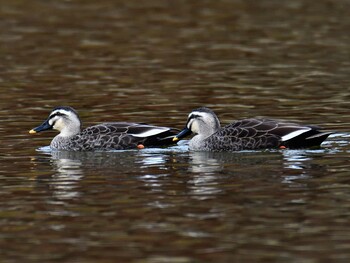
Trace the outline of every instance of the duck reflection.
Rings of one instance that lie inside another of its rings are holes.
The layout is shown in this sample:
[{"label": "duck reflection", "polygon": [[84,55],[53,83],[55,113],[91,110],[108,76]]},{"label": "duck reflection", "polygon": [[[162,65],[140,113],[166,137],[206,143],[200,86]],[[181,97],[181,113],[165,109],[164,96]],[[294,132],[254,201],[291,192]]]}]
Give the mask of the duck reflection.
[{"label": "duck reflection", "polygon": [[284,173],[282,183],[290,184],[290,186],[297,187],[303,187],[307,185],[307,182],[303,181],[303,180],[311,178],[317,171],[324,170],[324,166],[320,164],[315,164],[315,159],[322,156],[326,153],[326,149],[319,149],[317,150],[290,150],[282,151],[283,161],[283,167]]},{"label": "duck reflection", "polygon": [[45,155],[40,155],[32,160],[37,164],[34,166],[36,171],[46,169],[45,166],[37,166],[38,163],[50,164],[50,168],[55,172],[48,177],[39,175],[37,180],[47,183],[49,180],[49,187],[54,190],[54,195],[58,198],[63,199],[79,197],[79,187],[81,187],[80,181],[84,178],[92,179],[97,183],[105,184],[109,182],[132,180],[135,179],[143,181],[146,186],[154,187],[162,186],[156,183],[163,177],[170,175],[169,170],[172,166],[167,164],[173,159],[171,150],[163,149],[143,149],[145,150],[104,152],[84,152],[56,151],[46,150],[40,152]]},{"label": "duck reflection", "polygon": [[[131,151],[113,152],[83,152],[61,151],[51,151],[51,158],[53,162],[57,164],[58,162],[70,160],[73,163],[81,163],[80,167],[85,168],[90,168],[90,169],[94,167],[98,168],[102,167],[109,168],[117,166],[125,168],[132,162],[127,157],[135,154]],[[125,156],[127,158],[121,158]]]},{"label": "duck reflection", "polygon": [[[300,184],[299,179],[308,178],[314,174],[314,170],[322,169],[320,164],[315,165],[315,157],[324,154],[326,150],[301,150],[257,151],[228,153],[206,152],[188,152],[181,148],[167,148],[165,149],[147,149],[132,151],[102,152],[85,152],[51,151],[44,152],[45,158],[39,155],[37,162],[42,158],[42,162],[49,163],[54,173],[50,175],[49,183],[50,189],[54,189],[54,195],[60,199],[76,198],[80,196],[81,185],[80,181],[85,178],[93,179],[95,183],[105,184],[110,182],[116,185],[116,181],[125,182],[136,179],[152,191],[163,191],[164,184],[174,183],[173,175],[179,174],[185,177],[187,187],[195,198],[202,199],[210,198],[225,191],[226,187],[221,187],[225,184],[242,179],[243,180],[259,179],[271,182],[289,184],[294,187]],[[45,183],[49,181],[46,176]]]},{"label": "duck reflection", "polygon": [[208,199],[213,198],[217,195],[223,192],[223,188],[221,186],[220,175],[221,173],[225,174],[225,164],[230,161],[233,155],[232,153],[226,153],[204,152],[189,152],[189,171],[193,174],[188,182],[189,187],[192,198],[199,200],[204,200]]},{"label": "duck reflection", "polygon": [[189,171],[195,175],[191,181],[194,186],[206,186],[201,188],[197,187],[195,191],[200,191],[205,192],[209,189],[214,190],[213,188],[218,181],[222,177],[256,178],[257,176],[267,178],[267,180],[275,180],[277,177],[279,182],[290,184],[296,184],[300,186],[299,180],[308,178],[314,174],[316,170],[323,169],[321,164],[315,164],[315,158],[326,154],[327,150],[323,149],[315,150],[288,150],[266,151],[236,152],[231,153],[199,152],[189,152]]},{"label": "duck reflection", "polygon": [[80,197],[81,193],[79,191],[79,181],[83,178],[84,174],[81,168],[82,164],[81,160],[75,159],[63,152],[55,151],[51,151],[51,164],[54,169],[55,173],[51,176],[49,184],[50,188],[53,192],[53,196],[59,200],[74,199]]},{"label": "duck reflection", "polygon": [[190,152],[190,171],[194,173],[213,174],[213,173],[217,174],[220,172],[227,172],[233,165],[237,168],[246,167],[256,167],[265,163],[269,160],[281,159],[281,155],[279,152],[267,151],[242,151],[240,152]]},{"label": "duck reflection", "polygon": [[223,159],[217,157],[219,157],[217,153],[205,152],[190,152],[189,157],[190,155],[190,171],[193,173],[202,173],[205,175],[210,175],[219,171],[223,169]]},{"label": "duck reflection", "polygon": [[283,158],[284,162],[284,167],[287,168],[291,169],[302,170],[307,167],[307,163],[311,161],[316,154],[319,153],[321,154],[325,151],[321,150],[314,150],[310,151],[302,150],[289,150],[287,151],[282,151]]}]

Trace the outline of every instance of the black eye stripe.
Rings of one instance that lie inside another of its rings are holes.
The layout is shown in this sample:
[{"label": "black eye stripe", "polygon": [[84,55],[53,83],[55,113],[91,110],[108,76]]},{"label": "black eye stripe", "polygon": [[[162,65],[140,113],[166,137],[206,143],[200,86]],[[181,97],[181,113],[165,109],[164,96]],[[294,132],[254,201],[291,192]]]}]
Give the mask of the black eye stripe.
[{"label": "black eye stripe", "polygon": [[60,112],[57,112],[57,113],[50,115],[49,119],[51,119],[57,116],[64,116],[66,115]]},{"label": "black eye stripe", "polygon": [[199,118],[203,117],[202,116],[194,114],[193,114],[189,116],[188,121],[192,120],[191,119]]},{"label": "black eye stripe", "polygon": [[[191,122],[191,120],[196,119],[201,119],[202,117],[201,115],[193,114],[191,114],[188,118],[186,126],[190,129],[191,129],[193,122]],[[190,127],[189,128],[190,121],[191,123]]]}]

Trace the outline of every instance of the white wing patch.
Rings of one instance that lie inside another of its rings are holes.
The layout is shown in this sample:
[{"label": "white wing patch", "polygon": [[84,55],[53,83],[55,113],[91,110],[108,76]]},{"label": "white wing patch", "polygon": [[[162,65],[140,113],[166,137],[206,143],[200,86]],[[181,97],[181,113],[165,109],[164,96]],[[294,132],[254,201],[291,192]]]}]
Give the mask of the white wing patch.
[{"label": "white wing patch", "polygon": [[311,130],[311,128],[309,128],[305,127],[305,128],[295,131],[294,131],[283,136],[282,137],[282,141],[286,141],[298,136],[302,134]]},{"label": "white wing patch", "polygon": [[151,136],[156,135],[169,130],[169,128],[162,128],[159,127],[155,128],[151,128],[148,130],[141,133],[134,134],[130,134],[136,137],[140,137],[142,138]]}]

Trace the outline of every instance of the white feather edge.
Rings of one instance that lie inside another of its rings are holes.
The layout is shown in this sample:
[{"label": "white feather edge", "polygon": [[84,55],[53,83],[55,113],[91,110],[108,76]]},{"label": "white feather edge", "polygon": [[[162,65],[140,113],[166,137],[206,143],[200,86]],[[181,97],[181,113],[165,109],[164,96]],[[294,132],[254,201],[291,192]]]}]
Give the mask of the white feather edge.
[{"label": "white feather edge", "polygon": [[281,137],[282,141],[286,141],[296,137],[302,134],[311,130],[311,128],[304,128],[296,131],[294,131],[283,136]]},{"label": "white feather edge", "polygon": [[147,137],[159,134],[166,131],[171,130],[168,128],[162,128],[156,127],[158,128],[152,128],[144,132],[135,134],[135,133],[130,135],[132,135],[136,137]]}]

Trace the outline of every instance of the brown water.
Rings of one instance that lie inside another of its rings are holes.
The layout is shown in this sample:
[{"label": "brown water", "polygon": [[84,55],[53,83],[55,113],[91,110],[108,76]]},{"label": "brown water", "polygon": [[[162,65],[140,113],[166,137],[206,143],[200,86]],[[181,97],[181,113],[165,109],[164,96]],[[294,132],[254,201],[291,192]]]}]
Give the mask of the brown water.
[{"label": "brown water", "polygon": [[[350,114],[350,15],[350,2],[345,0],[295,1],[264,0],[260,1],[221,0],[215,1],[156,0],[140,1],[35,1],[14,0],[0,2],[0,44],[0,166],[0,261],[5,263],[20,262],[134,262],[142,263],[233,262],[350,262]],[[106,121],[135,121],[183,128],[189,111],[199,106],[207,106],[216,111],[224,124],[242,117],[266,116],[320,125],[336,132],[319,150],[219,153],[188,152],[186,144],[168,148],[105,153],[76,153],[50,152],[47,146],[55,133],[50,132],[31,137],[27,131],[42,122],[53,107],[68,104],[78,109],[85,125]]]}]

